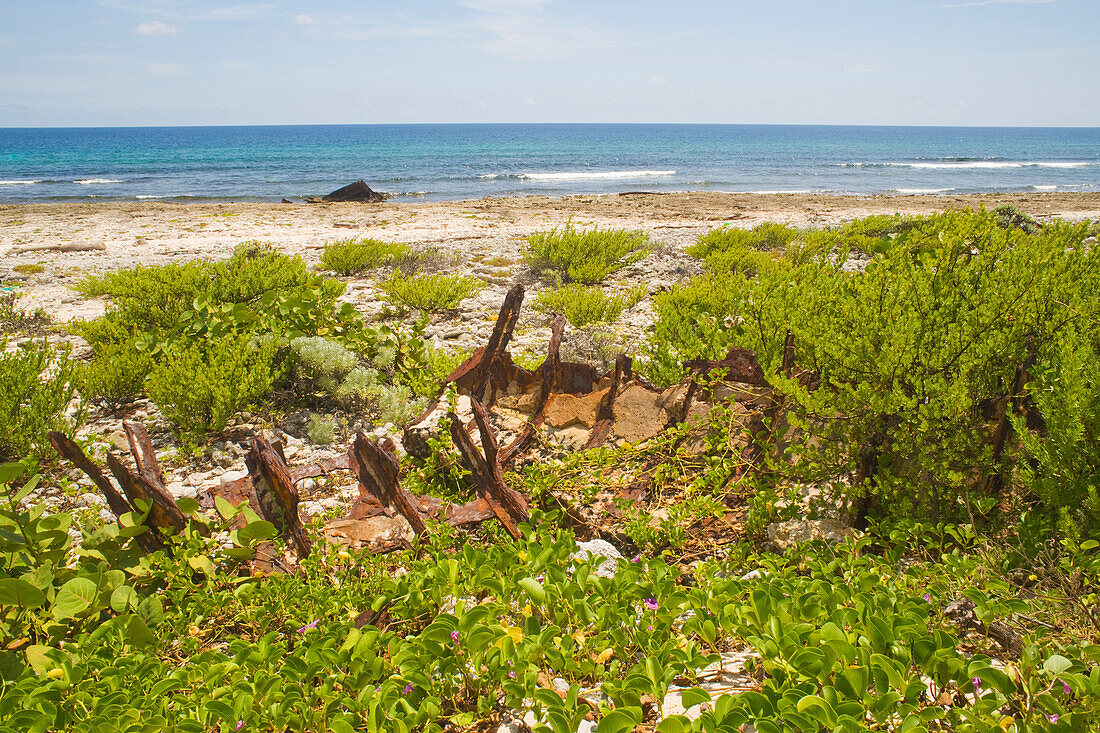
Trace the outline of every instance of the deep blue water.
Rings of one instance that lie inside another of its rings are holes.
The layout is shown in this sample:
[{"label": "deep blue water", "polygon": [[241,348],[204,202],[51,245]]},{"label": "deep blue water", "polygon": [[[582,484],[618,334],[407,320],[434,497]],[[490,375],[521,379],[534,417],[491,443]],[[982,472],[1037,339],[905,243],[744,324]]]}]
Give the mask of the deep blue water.
[{"label": "deep blue water", "polygon": [[493,196],[700,190],[755,192],[894,193],[959,193],[1017,191],[1100,191],[1100,128],[965,128],[737,125],[576,125],[380,125],[138,128],[0,128],[0,203],[115,200],[274,200],[324,194],[359,178],[401,200],[443,200]]}]

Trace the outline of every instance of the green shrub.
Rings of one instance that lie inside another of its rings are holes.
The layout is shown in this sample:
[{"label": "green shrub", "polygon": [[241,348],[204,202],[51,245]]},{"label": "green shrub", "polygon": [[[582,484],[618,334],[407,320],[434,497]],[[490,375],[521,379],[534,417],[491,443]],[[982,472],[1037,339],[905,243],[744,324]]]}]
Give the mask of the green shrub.
[{"label": "green shrub", "polygon": [[136,398],[143,391],[145,378],[154,366],[153,355],[147,350],[136,349],[132,340],[120,343],[110,342],[98,342],[94,348],[93,360],[81,369],[80,390],[81,396],[90,402],[115,408]]},{"label": "green shrub", "polygon": [[175,337],[223,336],[230,331],[280,331],[297,335],[323,328],[347,327],[348,308],[335,309],[335,300],[346,288],[344,282],[312,274],[299,257],[288,257],[252,243],[243,244],[225,261],[143,266],[86,278],[74,287],[87,296],[106,296],[112,301],[105,315],[96,321],[74,324],[74,330],[94,345],[102,340],[118,341],[141,336],[156,347]]},{"label": "green shrub", "polygon": [[16,265],[10,269],[15,272],[27,275],[33,275],[45,272],[45,268],[43,265],[35,263],[27,263],[29,264]]},{"label": "green shrub", "polygon": [[0,339],[0,458],[22,458],[31,454],[42,459],[53,452],[46,436],[48,431],[58,431],[71,436],[83,422],[83,410],[70,415],[66,412],[75,394],[78,382],[78,366],[70,357],[69,347],[55,349],[45,343],[30,342],[13,350],[7,350],[7,339]]},{"label": "green shrub", "polygon": [[405,244],[384,242],[370,238],[352,238],[334,242],[326,245],[320,257],[322,267],[346,276],[385,266],[399,265],[415,257],[412,248]]},{"label": "green shrub", "polygon": [[[860,516],[873,505],[880,513],[940,518],[959,517],[992,505],[977,489],[998,473],[1010,472],[993,459],[985,407],[1005,398],[1031,337],[1043,358],[1058,359],[1051,345],[1067,327],[1096,322],[1100,305],[1090,294],[1100,289],[1100,252],[1081,247],[1084,227],[1053,223],[1034,235],[1018,228],[1001,229],[992,213],[957,212],[914,220],[893,219],[849,227],[858,239],[892,229],[869,248],[878,251],[861,274],[843,271],[846,236],[842,231],[839,255],[820,249],[801,262],[760,270],[753,278],[742,272],[706,276],[653,298],[657,317],[642,373],[662,385],[684,376],[680,364],[689,358],[720,358],[731,345],[751,348],[786,399],[798,460],[785,466],[792,480],[835,488]],[[779,374],[788,329],[793,337],[796,366],[816,373],[822,385],[814,391]]]},{"label": "green shrub", "polygon": [[622,293],[608,294],[598,287],[570,284],[554,290],[545,290],[539,294],[532,304],[533,309],[546,313],[564,314],[569,322],[575,327],[579,328],[594,323],[610,323],[618,320],[623,311],[639,303],[646,295],[645,285],[637,285]]},{"label": "green shrub", "polygon": [[610,274],[645,257],[648,253],[649,238],[644,232],[613,229],[576,230],[570,223],[562,228],[532,233],[527,237],[523,250],[523,260],[535,272],[553,276],[564,282],[574,282],[592,285],[601,282]]},{"label": "green shrub", "polygon": [[762,269],[786,264],[783,253],[799,234],[799,230],[787,226],[768,222],[760,224],[751,231],[727,226],[714,230],[699,237],[696,244],[685,249],[686,254],[704,260],[708,270],[715,273],[730,272],[742,272],[749,276],[754,276]]},{"label": "green shrub", "polygon": [[393,304],[427,313],[432,313],[456,308],[463,300],[481,291],[486,285],[481,281],[470,276],[439,274],[419,274],[407,275],[395,270],[389,277],[378,284]]},{"label": "green shrub", "polygon": [[333,443],[335,439],[335,425],[332,418],[314,413],[309,416],[306,426],[306,430],[307,436],[312,443],[316,445],[329,445]]},{"label": "green shrub", "polygon": [[162,360],[154,366],[147,379],[146,386],[150,398],[172,424],[177,435],[186,446],[193,446],[208,433],[221,431],[232,414],[270,392],[274,378],[273,366],[276,344],[269,339],[256,342],[246,336],[228,336],[213,340],[179,341],[165,349]]},{"label": "green shrub", "polygon": [[18,298],[18,293],[10,290],[0,291],[0,334],[13,334],[22,332],[38,334],[46,330],[50,323],[50,319],[47,313],[41,308],[31,313],[16,308],[15,303]]},{"label": "green shrub", "polygon": [[1040,363],[1026,392],[1042,416],[1045,429],[1042,434],[1028,430],[1026,418],[1012,414],[1014,430],[1021,438],[1027,460],[1020,461],[1020,473],[1026,489],[1039,500],[1050,517],[1061,522],[1063,530],[1070,534],[1100,534],[1100,376],[1095,372],[1099,354],[1096,342],[1097,323],[1090,324],[1092,340],[1072,331],[1066,333],[1053,345],[1054,353]]},{"label": "green shrub", "polygon": [[341,380],[358,365],[359,359],[355,354],[336,341],[323,337],[298,337],[291,342],[291,350],[296,358],[295,366],[296,376],[312,385],[314,389],[330,394],[335,392]]}]

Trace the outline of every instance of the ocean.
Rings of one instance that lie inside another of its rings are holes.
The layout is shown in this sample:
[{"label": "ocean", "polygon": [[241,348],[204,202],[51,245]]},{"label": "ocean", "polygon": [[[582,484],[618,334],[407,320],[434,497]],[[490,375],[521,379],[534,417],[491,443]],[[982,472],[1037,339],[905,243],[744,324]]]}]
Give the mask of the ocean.
[{"label": "ocean", "polygon": [[275,201],[322,195],[358,179],[400,201],[453,200],[491,196],[596,194],[641,191],[813,192],[831,194],[944,194],[989,192],[1100,191],[1100,128],[987,128],[739,125],[549,124],[456,124],[452,125],[372,125],[119,128],[0,128],[0,203],[124,201]]}]

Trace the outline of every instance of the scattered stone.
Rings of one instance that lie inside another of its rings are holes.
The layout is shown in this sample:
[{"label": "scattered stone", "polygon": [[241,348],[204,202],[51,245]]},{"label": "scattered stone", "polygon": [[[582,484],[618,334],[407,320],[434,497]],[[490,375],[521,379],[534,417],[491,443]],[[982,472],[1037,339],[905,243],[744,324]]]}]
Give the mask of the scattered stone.
[{"label": "scattered stone", "polygon": [[598,539],[585,542],[581,542],[577,544],[578,549],[570,558],[583,561],[590,559],[594,561],[600,560],[593,570],[593,574],[598,577],[611,578],[616,574],[618,567],[618,561],[623,559],[622,555],[613,545],[603,540]]},{"label": "scattered stone", "polygon": [[768,525],[766,531],[769,542],[774,549],[781,553],[800,543],[816,540],[824,540],[828,542],[839,542],[861,535],[858,531],[833,518],[824,518],[815,520],[795,519],[784,522],[778,522]]}]

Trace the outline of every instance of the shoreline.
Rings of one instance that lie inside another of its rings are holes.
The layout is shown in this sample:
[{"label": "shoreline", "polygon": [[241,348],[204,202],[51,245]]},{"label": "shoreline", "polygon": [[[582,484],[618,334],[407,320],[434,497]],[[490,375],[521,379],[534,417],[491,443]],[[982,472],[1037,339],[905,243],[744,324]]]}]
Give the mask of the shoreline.
[{"label": "shoreline", "polygon": [[[0,204],[0,286],[19,289],[19,308],[42,308],[57,321],[96,317],[105,307],[100,299],[84,299],[67,287],[85,274],[198,259],[228,257],[240,242],[254,240],[271,243],[287,255],[299,255],[314,268],[326,243],[351,237],[367,237],[456,252],[464,261],[456,268],[487,280],[486,307],[524,273],[520,260],[523,238],[532,232],[563,226],[639,229],[647,231],[659,247],[630,278],[667,285],[698,265],[681,252],[701,234],[724,225],[749,228],[766,221],[821,228],[876,214],[923,214],[954,209],[1012,205],[1037,218],[1100,219],[1100,192],[842,196],[827,194],[738,194],[709,192],[669,193],[638,192],[618,194],[487,198],[442,202],[322,203],[318,204],[125,202]],[[348,299],[360,306],[371,302],[375,295],[371,277],[349,278]],[[27,276],[11,270],[21,265],[41,265],[43,272]],[[494,269],[483,265],[482,260],[508,260],[512,264]]]}]

